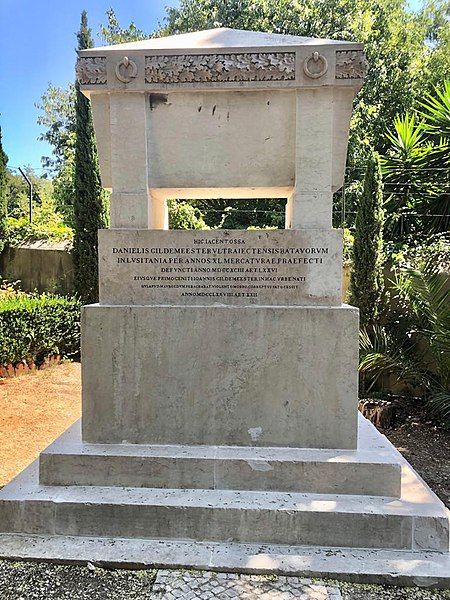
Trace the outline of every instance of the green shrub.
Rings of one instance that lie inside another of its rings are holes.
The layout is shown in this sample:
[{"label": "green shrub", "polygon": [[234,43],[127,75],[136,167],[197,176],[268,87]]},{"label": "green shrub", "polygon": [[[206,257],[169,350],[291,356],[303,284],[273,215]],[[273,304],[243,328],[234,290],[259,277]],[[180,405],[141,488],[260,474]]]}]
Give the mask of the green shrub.
[{"label": "green shrub", "polygon": [[25,241],[46,240],[51,242],[66,241],[72,240],[73,236],[73,230],[62,222],[62,218],[56,212],[53,219],[49,219],[45,223],[37,221],[30,223],[28,217],[15,218],[11,217],[7,218],[8,228],[8,241],[11,246],[16,246]]},{"label": "green shrub", "polygon": [[394,375],[398,381],[423,390],[423,396],[431,413],[450,426],[450,293],[448,273],[441,270],[437,260],[433,256],[425,264],[398,269],[392,282],[395,306],[387,316],[387,323],[374,328],[370,333],[363,329],[360,336],[360,370],[372,379],[372,386],[382,375]]},{"label": "green shrub", "polygon": [[367,163],[362,194],[357,210],[355,226],[353,249],[353,266],[350,282],[350,303],[358,307],[360,311],[360,322],[362,326],[372,326],[377,323],[383,292],[383,277],[382,272],[383,250],[383,242],[382,237],[384,218],[383,199],[380,162],[377,153],[371,152]]},{"label": "green shrub", "polygon": [[25,360],[40,364],[47,355],[56,354],[67,357],[77,355],[80,347],[80,302],[76,299],[43,294],[39,295],[20,293],[0,293],[0,364],[16,363]]},{"label": "green shrub", "polygon": [[0,253],[2,252],[6,244],[7,238],[7,207],[6,184],[7,171],[6,167],[8,160],[8,158],[2,147],[2,132],[0,127]]},{"label": "green shrub", "polygon": [[203,219],[203,215],[199,209],[186,202],[173,200],[168,200],[169,216],[169,229],[209,229]]},{"label": "green shrub", "polygon": [[354,236],[348,228],[343,228],[343,260],[345,265],[349,265],[352,264],[353,251],[354,241]]}]

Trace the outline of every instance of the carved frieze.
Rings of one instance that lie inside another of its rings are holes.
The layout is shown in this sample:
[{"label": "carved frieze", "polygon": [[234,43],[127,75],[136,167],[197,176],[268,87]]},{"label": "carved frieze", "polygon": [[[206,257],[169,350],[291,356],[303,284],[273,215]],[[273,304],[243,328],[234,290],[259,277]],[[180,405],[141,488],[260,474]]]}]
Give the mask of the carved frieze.
[{"label": "carved frieze", "polygon": [[262,81],[282,81],[295,79],[295,52],[273,52],[269,53],[204,54],[200,55],[167,55],[145,56],[145,82],[165,84],[223,82]]},{"label": "carved frieze", "polygon": [[103,84],[107,84],[106,57],[79,57],[76,64],[76,74],[77,80],[81,85]]},{"label": "carved frieze", "polygon": [[345,51],[336,51],[336,70],[335,75],[336,79],[363,79],[367,73],[368,67],[368,63],[362,50],[354,50],[352,51],[349,50]]}]

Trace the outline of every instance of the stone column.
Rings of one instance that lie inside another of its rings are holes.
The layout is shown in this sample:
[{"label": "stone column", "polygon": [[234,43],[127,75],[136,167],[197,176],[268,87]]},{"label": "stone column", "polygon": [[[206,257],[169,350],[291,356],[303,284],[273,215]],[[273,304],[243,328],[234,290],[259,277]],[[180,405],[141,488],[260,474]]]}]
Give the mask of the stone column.
[{"label": "stone column", "polygon": [[166,198],[153,195],[151,195],[150,227],[151,229],[168,230],[169,228],[169,221],[167,201]]},{"label": "stone column", "polygon": [[[165,200],[153,198],[148,188],[147,131],[146,124],[147,118],[146,95],[142,93],[113,93],[109,95],[110,157],[110,163],[108,167],[112,192],[110,201],[111,229],[123,228],[144,229],[168,229],[167,209]],[[98,113],[104,106],[99,107]]]},{"label": "stone column", "polygon": [[326,87],[310,89],[301,89],[296,91],[296,133],[295,156],[295,187],[292,195],[288,200],[286,208],[286,228],[303,229],[330,229],[332,224],[332,192],[333,160],[333,111],[334,89]]}]

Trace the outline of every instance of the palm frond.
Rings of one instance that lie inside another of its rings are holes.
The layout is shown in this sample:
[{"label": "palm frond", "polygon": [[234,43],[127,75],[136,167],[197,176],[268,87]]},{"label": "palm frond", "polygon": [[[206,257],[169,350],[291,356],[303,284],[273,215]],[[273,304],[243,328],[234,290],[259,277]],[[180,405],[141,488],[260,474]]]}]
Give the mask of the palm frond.
[{"label": "palm frond", "polygon": [[450,426],[450,390],[437,390],[429,397],[428,403],[431,413],[442,418]]},{"label": "palm frond", "polygon": [[359,371],[370,374],[376,378],[386,374],[394,375],[398,379],[414,384],[421,383],[424,375],[422,367],[423,359],[422,354],[414,340],[405,335],[401,336],[395,334],[382,326],[376,326],[369,329],[360,329],[360,356]]},{"label": "palm frond", "polygon": [[420,103],[421,109],[420,113],[426,123],[426,129],[437,134],[442,137],[450,138],[450,80],[445,81],[442,89],[435,87],[433,94],[427,93],[425,101]]}]

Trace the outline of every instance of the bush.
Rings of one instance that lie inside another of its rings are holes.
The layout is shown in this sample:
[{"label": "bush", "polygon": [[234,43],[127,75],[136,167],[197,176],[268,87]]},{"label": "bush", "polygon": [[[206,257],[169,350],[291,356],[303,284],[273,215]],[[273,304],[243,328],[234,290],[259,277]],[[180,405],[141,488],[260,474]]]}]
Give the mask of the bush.
[{"label": "bush", "polygon": [[353,256],[354,236],[348,228],[343,228],[343,259],[344,265],[351,265]]},{"label": "bush", "polygon": [[73,230],[62,222],[62,218],[55,213],[55,218],[49,220],[45,223],[39,222],[34,222],[30,223],[28,217],[15,218],[11,217],[7,219],[8,225],[8,241],[11,246],[16,246],[25,241],[47,240],[51,242],[68,241],[72,240],[73,236]]},{"label": "bush", "polygon": [[376,327],[368,334],[366,330],[361,330],[360,345],[361,353],[360,370],[373,379],[373,385],[381,375],[394,375],[399,382],[408,384],[423,391],[423,396],[431,413],[450,426],[450,292],[448,274],[440,268],[436,259],[432,257],[425,264],[398,269],[392,282],[394,298],[396,305],[392,307],[385,324]]},{"label": "bush", "polygon": [[2,292],[0,296],[0,364],[5,365],[22,361],[41,363],[47,355],[58,354],[66,357],[78,355],[80,347],[80,302],[76,299],[44,294],[40,295],[31,295],[20,292]]},{"label": "bush", "polygon": [[169,229],[208,229],[203,219],[203,215],[199,209],[186,202],[173,200],[168,200],[169,216]]}]

